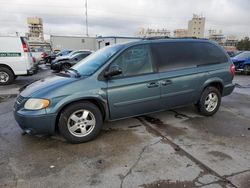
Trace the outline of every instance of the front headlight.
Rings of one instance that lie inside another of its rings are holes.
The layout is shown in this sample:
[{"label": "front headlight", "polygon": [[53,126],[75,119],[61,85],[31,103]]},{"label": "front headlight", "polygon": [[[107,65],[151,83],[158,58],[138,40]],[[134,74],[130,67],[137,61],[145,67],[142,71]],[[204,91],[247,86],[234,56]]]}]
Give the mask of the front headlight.
[{"label": "front headlight", "polygon": [[27,100],[24,106],[25,109],[30,110],[38,110],[46,108],[49,106],[50,102],[48,99],[43,99],[31,98]]}]

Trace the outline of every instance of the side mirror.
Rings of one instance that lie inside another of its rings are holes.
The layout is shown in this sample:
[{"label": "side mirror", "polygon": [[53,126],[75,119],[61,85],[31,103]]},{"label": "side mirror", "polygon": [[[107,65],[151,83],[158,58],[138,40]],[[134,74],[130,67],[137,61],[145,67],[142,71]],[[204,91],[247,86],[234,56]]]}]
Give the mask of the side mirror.
[{"label": "side mirror", "polygon": [[122,73],[122,70],[120,66],[116,64],[112,64],[109,68],[109,70],[104,73],[105,78],[106,77],[110,77],[118,75]]}]

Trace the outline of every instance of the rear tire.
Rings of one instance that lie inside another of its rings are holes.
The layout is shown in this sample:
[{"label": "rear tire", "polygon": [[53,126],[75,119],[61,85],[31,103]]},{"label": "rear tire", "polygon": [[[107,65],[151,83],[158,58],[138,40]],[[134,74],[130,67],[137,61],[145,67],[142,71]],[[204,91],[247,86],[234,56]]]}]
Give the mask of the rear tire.
[{"label": "rear tire", "polygon": [[201,114],[205,116],[211,116],[215,114],[218,110],[220,106],[221,102],[221,94],[217,88],[210,86],[206,88],[205,87],[204,91],[203,91],[197,106],[200,113]]},{"label": "rear tire", "polygon": [[244,69],[243,71],[245,75],[249,75],[250,73],[250,65],[246,65],[245,64]]},{"label": "rear tire", "polygon": [[68,141],[72,143],[81,143],[90,141],[97,137],[102,128],[103,122],[102,114],[98,107],[92,103],[86,101],[84,102],[80,102],[74,103],[69,106],[65,109],[62,112],[59,119],[59,130],[63,137]]},{"label": "rear tire", "polygon": [[0,85],[7,85],[13,82],[14,80],[14,75],[11,70],[5,67],[0,67]]}]

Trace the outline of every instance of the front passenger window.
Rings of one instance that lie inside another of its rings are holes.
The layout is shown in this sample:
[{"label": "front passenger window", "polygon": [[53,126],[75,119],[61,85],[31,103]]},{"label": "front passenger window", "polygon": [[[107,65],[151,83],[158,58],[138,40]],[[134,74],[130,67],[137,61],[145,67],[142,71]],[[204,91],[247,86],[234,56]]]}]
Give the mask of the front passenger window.
[{"label": "front passenger window", "polygon": [[121,67],[122,71],[122,75],[119,75],[119,77],[122,76],[132,76],[144,74],[148,73],[152,73],[154,71],[153,68],[151,54],[150,47],[147,45],[142,45],[138,46],[132,47],[123,52],[113,63],[118,65]]}]

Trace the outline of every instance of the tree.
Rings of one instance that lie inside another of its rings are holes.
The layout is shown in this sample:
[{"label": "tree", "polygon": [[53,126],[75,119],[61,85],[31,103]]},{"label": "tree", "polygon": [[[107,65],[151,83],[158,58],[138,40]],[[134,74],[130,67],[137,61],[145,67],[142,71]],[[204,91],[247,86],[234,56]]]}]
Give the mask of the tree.
[{"label": "tree", "polygon": [[249,37],[245,37],[245,38],[238,42],[237,47],[238,51],[239,50],[245,51],[250,50],[250,42]]}]

